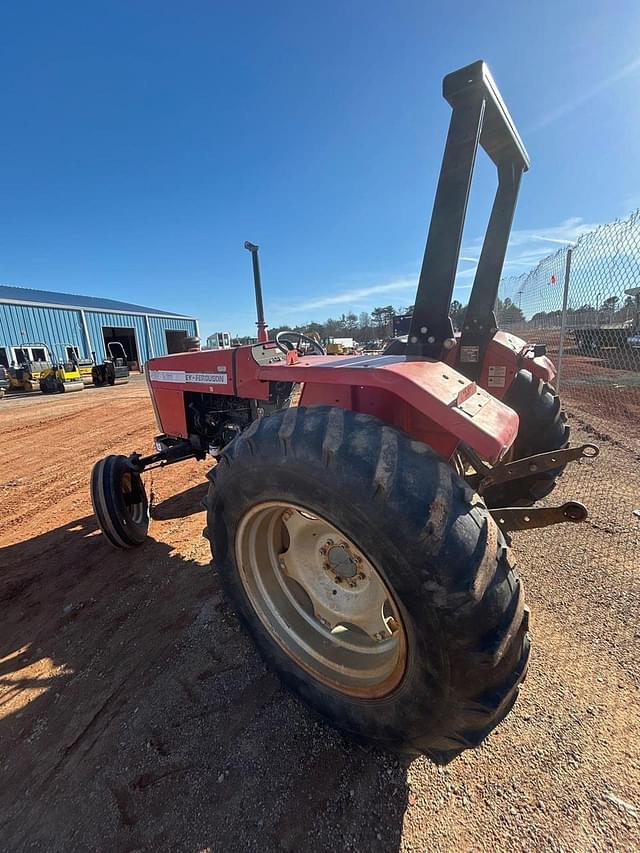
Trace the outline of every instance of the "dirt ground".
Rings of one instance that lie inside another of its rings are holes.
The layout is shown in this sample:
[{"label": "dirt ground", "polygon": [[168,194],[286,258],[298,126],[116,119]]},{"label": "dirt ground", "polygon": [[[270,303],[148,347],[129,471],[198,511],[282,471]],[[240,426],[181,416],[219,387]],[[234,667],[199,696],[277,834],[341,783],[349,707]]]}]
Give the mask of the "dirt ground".
[{"label": "dirt ground", "polygon": [[137,377],[127,385],[50,398],[7,398],[0,403],[0,850],[209,851],[637,850],[640,846],[639,580],[640,528],[640,446],[630,425],[628,433],[570,402],[574,440],[596,440],[602,456],[564,476],[554,498],[582,498],[591,508],[591,519],[580,527],[563,526],[520,535],[514,543],[532,612],[534,647],[530,673],[514,711],[483,745],[442,769],[422,758],[402,767],[392,757],[358,747],[312,717],[268,673],[224,600],[202,531],[205,463],[185,463],[148,475],[154,509],[150,541],[136,552],[114,552],[95,527],[87,486],[92,462],[108,452],[149,451],[155,425],[144,382]]}]

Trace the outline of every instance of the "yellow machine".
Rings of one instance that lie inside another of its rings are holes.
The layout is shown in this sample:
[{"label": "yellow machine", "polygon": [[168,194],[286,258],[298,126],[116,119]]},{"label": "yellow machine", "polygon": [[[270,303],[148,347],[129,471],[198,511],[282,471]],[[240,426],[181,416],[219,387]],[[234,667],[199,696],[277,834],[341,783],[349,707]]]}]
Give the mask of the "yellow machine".
[{"label": "yellow machine", "polygon": [[93,382],[93,377],[92,372],[94,365],[93,359],[89,358],[79,358],[75,360],[77,363],[77,367],[84,385],[91,385]]},{"label": "yellow machine", "polygon": [[70,362],[78,368],[81,377],[84,385],[89,385],[93,384],[93,378],[92,371],[95,363],[93,358],[80,356],[79,348],[75,345],[69,343],[59,344],[60,349],[64,353],[63,357],[66,362]]},{"label": "yellow machine", "polygon": [[10,347],[11,363],[7,371],[11,391],[35,391],[39,389],[39,382],[43,374],[52,368],[53,362],[49,349],[43,344],[24,344],[18,347]]},{"label": "yellow machine", "polygon": [[82,378],[75,359],[63,361],[53,358],[49,347],[41,343],[36,344],[25,344],[10,348],[12,364],[7,370],[10,390],[29,392],[39,390],[45,393],[60,393],[68,391],[82,390],[84,386]]},{"label": "yellow machine", "polygon": [[63,393],[84,390],[84,382],[78,364],[74,361],[57,362],[51,365],[51,367],[40,374],[39,387],[42,393]]},{"label": "yellow machine", "polygon": [[328,355],[348,355],[356,353],[356,343],[353,338],[349,337],[339,338],[331,337],[326,339],[325,344],[325,350]]}]

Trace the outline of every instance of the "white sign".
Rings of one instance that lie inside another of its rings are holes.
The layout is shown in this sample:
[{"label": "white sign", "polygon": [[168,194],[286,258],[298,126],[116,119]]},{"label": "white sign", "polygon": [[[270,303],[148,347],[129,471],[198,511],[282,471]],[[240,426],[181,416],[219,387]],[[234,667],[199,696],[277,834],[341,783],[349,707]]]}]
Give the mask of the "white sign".
[{"label": "white sign", "polygon": [[227,384],[227,377],[226,373],[188,373],[186,375],[186,383],[211,384]]},{"label": "white sign", "polygon": [[150,379],[154,381],[168,382],[185,383],[186,379],[185,371],[155,370],[150,370],[149,375]]},{"label": "white sign", "polygon": [[202,384],[227,384],[228,380],[226,373],[200,373],[181,371],[159,370],[151,370],[149,373],[150,380],[154,381],[185,384],[189,383]]},{"label": "white sign", "polygon": [[479,360],[479,346],[462,346],[461,348],[460,363],[477,363]]}]

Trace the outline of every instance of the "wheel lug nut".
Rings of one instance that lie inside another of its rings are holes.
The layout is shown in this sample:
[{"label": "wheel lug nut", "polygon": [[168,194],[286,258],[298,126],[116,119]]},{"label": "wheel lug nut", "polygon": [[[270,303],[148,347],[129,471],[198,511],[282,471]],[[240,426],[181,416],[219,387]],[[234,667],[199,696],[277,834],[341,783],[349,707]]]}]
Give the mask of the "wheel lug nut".
[{"label": "wheel lug nut", "polygon": [[389,629],[392,633],[395,633],[399,628],[398,622],[396,620],[392,615],[387,621],[387,625]]}]

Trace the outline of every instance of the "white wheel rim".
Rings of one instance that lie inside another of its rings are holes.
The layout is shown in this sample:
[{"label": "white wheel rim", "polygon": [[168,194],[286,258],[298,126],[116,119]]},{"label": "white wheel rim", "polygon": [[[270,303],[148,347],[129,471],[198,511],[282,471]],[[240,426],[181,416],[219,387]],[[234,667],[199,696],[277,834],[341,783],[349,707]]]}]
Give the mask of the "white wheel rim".
[{"label": "white wheel rim", "polygon": [[243,586],[253,608],[270,635],[297,664],[320,681],[349,695],[376,698],[387,695],[397,687],[406,669],[406,632],[400,612],[384,579],[366,555],[337,527],[315,512],[293,504],[273,501],[259,504],[247,511],[238,525],[235,541],[236,561]]}]

